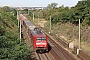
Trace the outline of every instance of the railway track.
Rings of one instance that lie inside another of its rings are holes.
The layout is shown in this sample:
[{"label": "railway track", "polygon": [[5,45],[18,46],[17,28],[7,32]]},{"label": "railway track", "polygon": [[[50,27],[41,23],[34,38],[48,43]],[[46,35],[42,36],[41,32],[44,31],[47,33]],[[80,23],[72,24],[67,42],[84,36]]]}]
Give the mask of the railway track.
[{"label": "railway track", "polygon": [[51,53],[38,53],[34,51],[32,54],[31,59],[27,59],[30,60],[56,60],[52,55]]},{"label": "railway track", "polygon": [[69,53],[67,53],[69,52],[64,49],[53,40],[49,37],[49,41],[52,47],[52,51],[55,52],[53,53],[57,55],[57,59],[62,60],[77,60]]},{"label": "railway track", "polygon": [[63,40],[62,40],[54,34],[52,33],[49,34],[52,36],[54,36],[55,40],[65,47],[68,47],[68,43],[67,43]]},{"label": "railway track", "polygon": [[49,55],[46,55],[46,53],[41,54],[37,53],[39,60],[49,60],[51,59],[47,56]]}]

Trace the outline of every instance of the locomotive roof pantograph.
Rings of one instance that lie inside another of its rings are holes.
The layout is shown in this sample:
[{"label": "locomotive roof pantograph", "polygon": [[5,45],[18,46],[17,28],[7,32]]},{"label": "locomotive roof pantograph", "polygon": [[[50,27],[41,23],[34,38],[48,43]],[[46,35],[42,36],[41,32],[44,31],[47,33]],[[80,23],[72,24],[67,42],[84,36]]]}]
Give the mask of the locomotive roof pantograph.
[{"label": "locomotive roof pantograph", "polygon": [[34,28],[31,33],[34,35],[37,34],[43,34],[44,36],[44,33],[38,28]]}]

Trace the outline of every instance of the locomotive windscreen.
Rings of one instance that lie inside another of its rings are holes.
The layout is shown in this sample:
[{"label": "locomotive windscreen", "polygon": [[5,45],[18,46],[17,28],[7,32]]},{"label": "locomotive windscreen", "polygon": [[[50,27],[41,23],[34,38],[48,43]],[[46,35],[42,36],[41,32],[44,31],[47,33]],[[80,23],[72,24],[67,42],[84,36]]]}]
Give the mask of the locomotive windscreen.
[{"label": "locomotive windscreen", "polygon": [[42,37],[38,38],[35,39],[37,40],[46,40],[46,38]]}]

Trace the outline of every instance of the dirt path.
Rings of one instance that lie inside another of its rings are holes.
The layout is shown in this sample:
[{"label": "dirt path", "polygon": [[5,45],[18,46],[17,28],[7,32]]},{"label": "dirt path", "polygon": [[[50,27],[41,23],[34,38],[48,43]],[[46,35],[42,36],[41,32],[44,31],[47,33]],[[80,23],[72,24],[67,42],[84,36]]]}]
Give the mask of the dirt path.
[{"label": "dirt path", "polygon": [[47,21],[44,19],[40,19],[40,21],[39,25],[42,27],[44,27],[44,25]]}]

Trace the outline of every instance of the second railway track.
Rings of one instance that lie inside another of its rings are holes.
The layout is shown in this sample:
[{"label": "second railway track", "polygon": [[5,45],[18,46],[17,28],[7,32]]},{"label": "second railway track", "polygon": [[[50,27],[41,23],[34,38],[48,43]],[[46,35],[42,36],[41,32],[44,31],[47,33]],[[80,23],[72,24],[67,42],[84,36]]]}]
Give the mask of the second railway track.
[{"label": "second railway track", "polygon": [[[53,40],[49,37],[49,41],[52,47],[52,51],[55,53],[53,54],[56,54],[59,60],[77,60],[69,53],[67,53],[69,52],[64,49]],[[54,55],[54,56],[55,56],[55,55]]]}]

